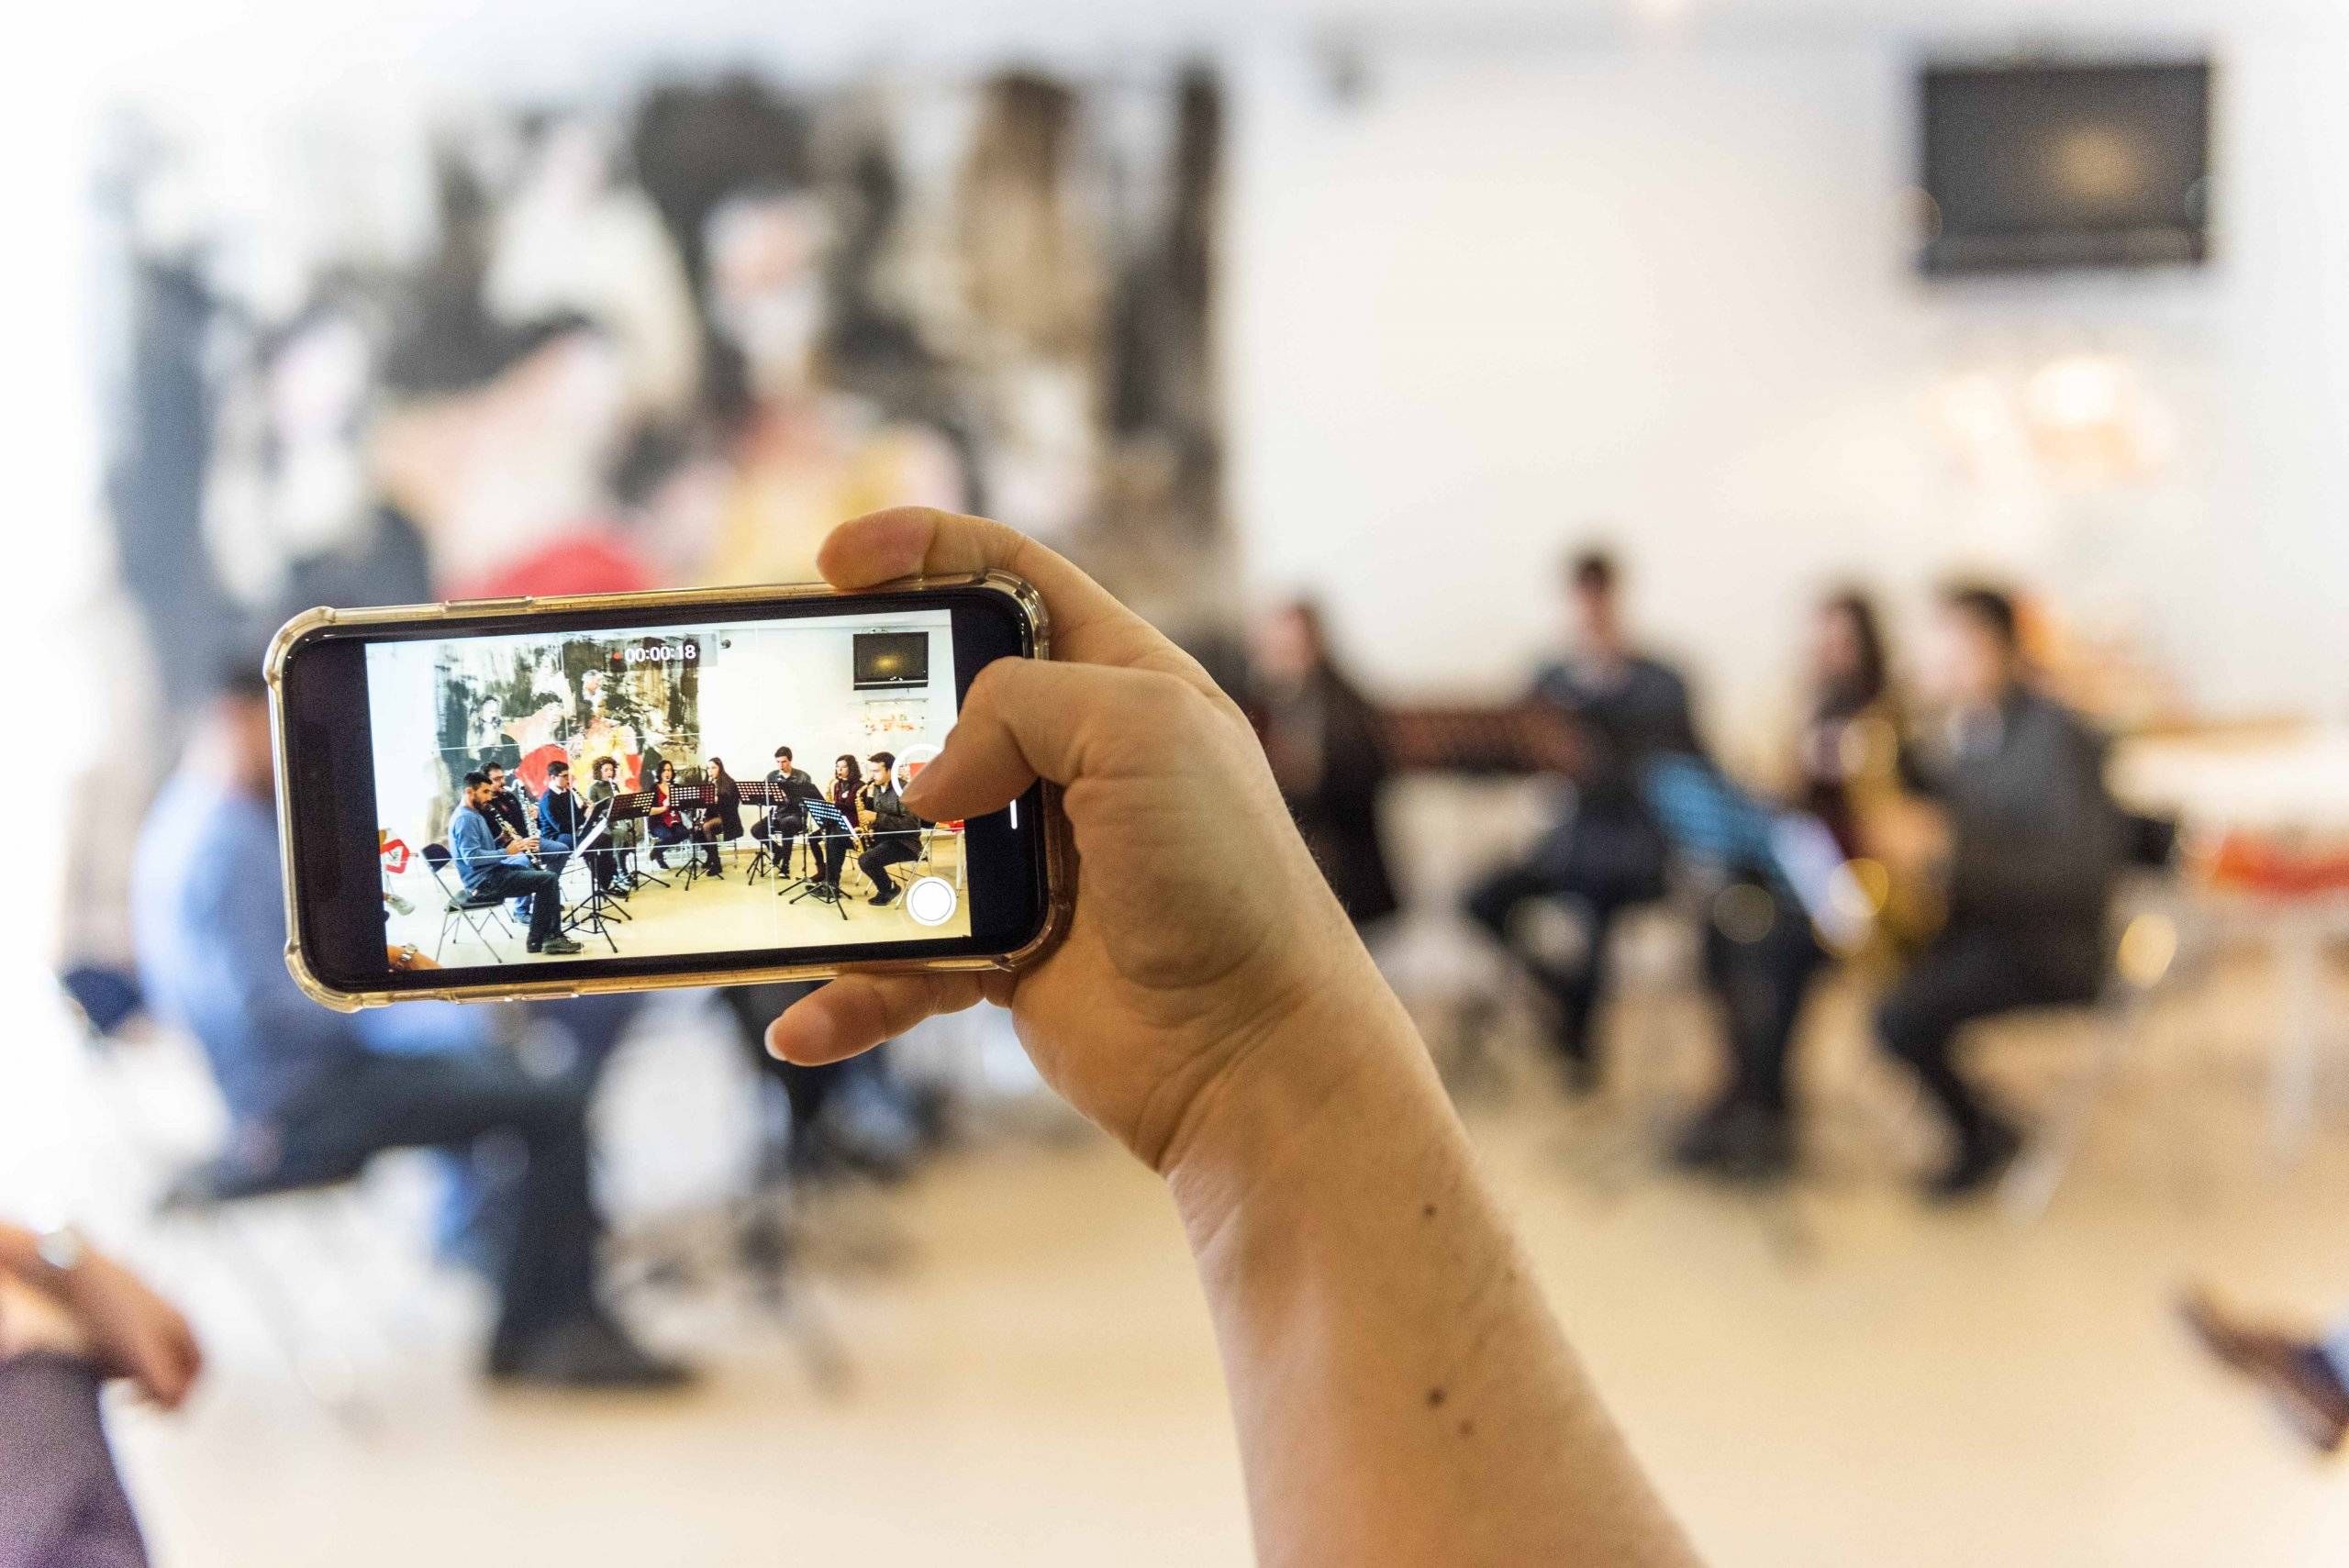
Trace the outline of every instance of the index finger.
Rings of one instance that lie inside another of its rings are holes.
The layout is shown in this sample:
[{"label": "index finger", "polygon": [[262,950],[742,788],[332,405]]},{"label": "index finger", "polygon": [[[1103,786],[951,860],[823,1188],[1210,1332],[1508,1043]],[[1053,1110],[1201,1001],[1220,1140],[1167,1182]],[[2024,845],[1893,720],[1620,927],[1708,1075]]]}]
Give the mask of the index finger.
[{"label": "index finger", "polygon": [[1002,569],[1033,584],[1044,600],[1056,655],[1075,662],[1164,669],[1211,688],[1213,684],[1195,662],[1076,566],[1033,539],[996,521],[909,506],[868,514],[835,527],[818,551],[818,565],[827,581],[839,589],[862,589],[910,574],[953,575]]}]

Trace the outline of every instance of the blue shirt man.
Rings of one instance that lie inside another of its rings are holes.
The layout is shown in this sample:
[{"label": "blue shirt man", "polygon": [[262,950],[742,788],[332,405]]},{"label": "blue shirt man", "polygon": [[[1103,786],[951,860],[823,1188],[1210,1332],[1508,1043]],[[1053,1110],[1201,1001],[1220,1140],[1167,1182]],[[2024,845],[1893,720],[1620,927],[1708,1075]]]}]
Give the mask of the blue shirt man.
[{"label": "blue shirt man", "polygon": [[494,787],[484,773],[475,771],[463,776],[463,802],[451,816],[450,832],[451,854],[467,892],[480,897],[529,899],[529,947],[530,953],[568,954],[580,952],[581,945],[562,935],[558,871],[542,868],[532,859],[540,840],[523,840],[503,846],[484,808]]},{"label": "blue shirt man", "polygon": [[[258,1187],[338,1181],[356,1173],[378,1151],[396,1148],[461,1149],[493,1132],[519,1139],[524,1156],[494,1243],[499,1308],[488,1360],[492,1375],[564,1386],[661,1387],[678,1382],[682,1370],[641,1351],[599,1307],[596,1286],[597,1219],[589,1183],[584,1077],[540,1075],[484,1044],[479,1017],[417,1002],[371,1023],[333,1013],[301,994],[284,965],[284,875],[272,804],[273,771],[267,702],[257,675],[230,684],[210,715],[189,762],[165,787],[142,833],[135,857],[132,903],[142,977],[157,1014],[197,1036],[239,1129],[230,1155],[239,1181]],[[538,879],[517,891],[551,891],[545,873],[495,864],[489,875]]]}]

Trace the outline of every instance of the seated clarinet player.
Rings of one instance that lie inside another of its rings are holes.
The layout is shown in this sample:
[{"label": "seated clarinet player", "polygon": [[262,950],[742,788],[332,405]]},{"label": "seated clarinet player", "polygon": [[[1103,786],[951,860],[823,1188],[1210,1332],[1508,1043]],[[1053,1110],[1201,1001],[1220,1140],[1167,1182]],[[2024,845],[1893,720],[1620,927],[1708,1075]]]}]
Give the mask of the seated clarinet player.
[{"label": "seated clarinet player", "polygon": [[[540,799],[538,812],[538,836],[541,842],[542,864],[559,879],[585,827],[588,811],[573,787],[572,771],[568,762],[558,760],[548,766],[546,791]],[[608,865],[600,855],[590,859],[590,876],[599,891],[608,884]]]},{"label": "seated clarinet player", "polygon": [[896,757],[886,751],[874,752],[867,759],[876,769],[859,799],[866,821],[865,847],[858,856],[858,865],[876,886],[870,904],[885,907],[894,902],[901,889],[886,871],[889,866],[919,859],[919,821],[905,810],[893,774]]},{"label": "seated clarinet player", "polygon": [[463,802],[452,815],[450,828],[451,850],[465,888],[473,894],[513,899],[526,906],[529,926],[528,949],[531,953],[571,954],[582,951],[581,945],[561,935],[561,905],[555,877],[537,864],[532,857],[540,846],[536,837],[500,841],[487,817],[495,788],[484,773],[465,774]]}]

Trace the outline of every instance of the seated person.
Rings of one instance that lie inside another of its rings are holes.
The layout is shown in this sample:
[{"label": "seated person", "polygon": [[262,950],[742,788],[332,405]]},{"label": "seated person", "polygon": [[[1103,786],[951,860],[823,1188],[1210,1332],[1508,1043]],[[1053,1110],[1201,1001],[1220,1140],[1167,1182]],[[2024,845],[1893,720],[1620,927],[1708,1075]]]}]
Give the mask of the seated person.
[{"label": "seated person", "polygon": [[[220,695],[188,761],[161,792],[137,846],[132,901],[142,977],[159,1017],[189,1030],[204,1050],[229,1110],[233,1128],[220,1175],[230,1189],[308,1184],[347,1179],[388,1148],[452,1148],[501,1133],[519,1141],[525,1155],[507,1223],[497,1227],[499,1307],[486,1364],[491,1376],[563,1386],[663,1387],[680,1381],[683,1370],[641,1351],[600,1305],[596,1289],[598,1223],[590,1190],[584,1085],[577,1074],[540,1078],[507,1053],[487,1050],[432,1051],[377,1050],[355,1021],[303,996],[284,965],[285,930],[265,691],[257,674],[239,674]],[[488,826],[468,806],[487,853]]]},{"label": "seated person", "polygon": [[202,1370],[202,1354],[185,1318],[125,1267],[89,1246],[70,1226],[38,1231],[0,1220],[0,1562],[29,1568],[141,1568],[148,1561],[139,1529],[104,1431],[100,1395],[103,1381],[127,1377],[147,1399],[168,1410],[180,1407]]},{"label": "seated person", "polygon": [[654,846],[651,853],[653,864],[666,870],[670,865],[666,856],[670,849],[688,843],[693,836],[682,812],[674,802],[676,784],[674,763],[664,760],[658,764],[652,788],[654,798],[645,817],[646,830]]},{"label": "seated person", "polygon": [[[488,780],[489,791],[482,809],[495,833],[498,842],[511,850],[534,835],[535,806],[529,802],[526,786],[504,763],[484,760],[478,769]],[[510,911],[518,919],[528,919],[527,901],[518,897],[511,901]]]},{"label": "seated person", "polygon": [[[1591,550],[1575,556],[1567,573],[1574,624],[1568,654],[1539,673],[1532,699],[1554,706],[1574,722],[1587,754],[1571,813],[1544,835],[1523,863],[1494,873],[1468,895],[1466,913],[1490,931],[1552,995],[1557,1006],[1556,1042],[1572,1088],[1586,1089],[1597,1081],[1590,1023],[1609,981],[1609,938],[1615,917],[1627,908],[1663,896],[1667,847],[1641,797],[1637,770],[1652,754],[1698,752],[1686,683],[1669,665],[1634,651],[1621,617],[1616,565],[1605,552]],[[1577,960],[1563,965],[1531,952],[1521,937],[1520,912],[1531,901],[1544,897],[1564,903],[1580,917],[1585,939]]]},{"label": "seated person", "polygon": [[847,833],[829,825],[821,832],[810,834],[819,860],[819,879],[823,885],[837,893],[857,822],[863,788],[863,774],[853,755],[842,754],[836,758],[835,768],[829,792],[829,803],[851,829]]},{"label": "seated person", "polygon": [[704,846],[703,874],[722,879],[724,867],[719,853],[720,846],[743,837],[740,788],[719,758],[713,756],[707,762],[705,783],[709,803],[701,812],[695,834]]},{"label": "seated person", "polygon": [[1952,1062],[1958,1032],[1968,1022],[2015,1009],[2091,1001],[2104,980],[2108,906],[2127,851],[2127,823],[2103,782],[2105,742],[2083,720],[2030,684],[2011,598],[1995,588],[1965,584],[1943,591],[1937,616],[1934,679],[1946,709],[1937,743],[1903,751],[1906,781],[1943,806],[1947,824],[1947,852],[1934,856],[1945,899],[1945,923],[1881,1003],[1876,1023],[1882,1047],[1910,1068],[1945,1117],[1956,1145],[1954,1157],[1929,1183],[1938,1197],[1963,1197],[1994,1182],[2020,1148],[2020,1135],[1974,1092]]},{"label": "seated person", "polygon": [[[540,798],[537,816],[541,867],[559,880],[585,827],[589,812],[573,787],[572,769],[567,762],[558,760],[548,764],[547,789]],[[598,864],[591,862],[590,874],[595,885],[601,889],[607,873]]]},{"label": "seated person", "polygon": [[918,860],[921,823],[903,809],[901,797],[893,777],[895,755],[885,751],[874,753],[867,760],[875,769],[858,797],[863,811],[868,815],[866,847],[857,856],[859,866],[876,887],[868,902],[876,906],[888,906],[902,891],[887,871],[889,866]]},{"label": "seated person", "polygon": [[[1813,906],[1827,904],[1821,875],[1842,862],[1831,833],[1814,818],[1785,818],[1728,781],[1705,758],[1668,757],[1653,760],[1642,772],[1653,815],[1705,905],[1702,966],[1726,1032],[1727,1071],[1718,1097],[1683,1132],[1674,1148],[1675,1162],[1692,1171],[1737,1179],[1768,1181],[1791,1173],[1796,1159],[1796,1125],[1787,1076],[1790,1051],[1800,1012],[1827,954],[1813,924]],[[1797,862],[1788,852],[1788,834],[1810,833],[1815,852]]]},{"label": "seated person", "polygon": [[778,871],[787,877],[790,873],[793,845],[807,831],[803,799],[796,792],[804,791],[814,796],[814,785],[807,773],[795,766],[792,747],[781,745],[774,752],[774,766],[765,777],[772,790],[760,835]]},{"label": "seated person", "polygon": [[461,784],[464,794],[450,822],[451,851],[464,888],[474,895],[516,900],[529,921],[527,945],[529,952],[563,955],[581,952],[581,945],[562,935],[560,897],[555,874],[540,867],[532,857],[541,845],[535,837],[499,840],[488,816],[495,786],[483,772],[467,773]]},{"label": "seated person", "polygon": [[[624,897],[631,888],[630,859],[641,833],[640,818],[631,817],[608,819],[602,842],[589,851],[591,872],[597,886]],[[616,759],[605,755],[593,763],[593,778],[587,796],[590,806],[615,799],[621,792],[617,784],[618,764]]]}]

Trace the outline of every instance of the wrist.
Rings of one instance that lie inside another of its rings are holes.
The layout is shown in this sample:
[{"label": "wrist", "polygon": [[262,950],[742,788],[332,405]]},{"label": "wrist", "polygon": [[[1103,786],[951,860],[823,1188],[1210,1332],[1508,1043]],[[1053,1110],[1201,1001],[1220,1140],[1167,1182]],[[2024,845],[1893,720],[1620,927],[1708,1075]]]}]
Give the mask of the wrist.
[{"label": "wrist", "polygon": [[1365,983],[1289,1010],[1266,1025],[1197,1093],[1159,1166],[1197,1251],[1245,1213],[1310,1207],[1320,1190],[1348,1188],[1362,1160],[1383,1160],[1396,1152],[1393,1140],[1450,1123],[1451,1111],[1417,1034],[1391,991],[1371,975]]}]

